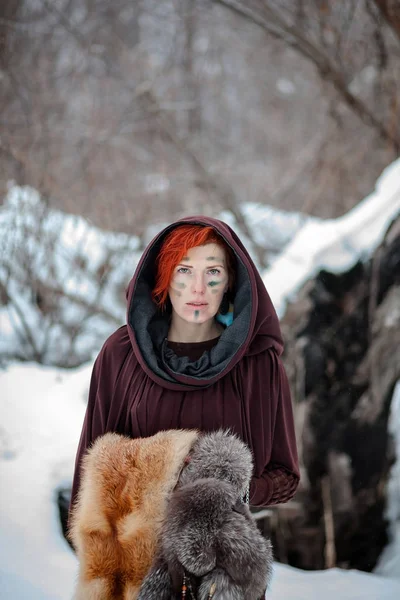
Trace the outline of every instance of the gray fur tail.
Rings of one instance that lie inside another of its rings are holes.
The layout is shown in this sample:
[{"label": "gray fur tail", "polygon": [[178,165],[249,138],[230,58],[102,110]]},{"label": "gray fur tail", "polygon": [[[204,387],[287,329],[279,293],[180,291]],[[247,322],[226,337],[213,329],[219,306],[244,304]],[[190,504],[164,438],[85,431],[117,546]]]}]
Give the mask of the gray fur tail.
[{"label": "gray fur tail", "polygon": [[167,565],[164,561],[158,560],[157,562],[143,580],[137,600],[171,600],[172,596],[172,592],[171,579],[169,574]]},{"label": "gray fur tail", "polygon": [[247,600],[241,587],[233,582],[233,581],[223,569],[216,568],[212,572],[203,578],[198,591],[198,600],[208,600],[212,587],[215,586],[215,590],[212,596],[212,600]]}]

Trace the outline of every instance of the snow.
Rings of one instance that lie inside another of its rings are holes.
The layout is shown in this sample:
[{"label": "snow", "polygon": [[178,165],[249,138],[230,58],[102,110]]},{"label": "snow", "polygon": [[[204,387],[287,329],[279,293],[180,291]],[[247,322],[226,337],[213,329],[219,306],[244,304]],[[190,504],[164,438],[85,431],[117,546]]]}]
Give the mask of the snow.
[{"label": "snow", "polygon": [[[53,364],[68,364],[69,357],[74,356],[73,366],[88,360],[117,325],[122,323],[125,316],[124,291],[140,256],[138,238],[121,233],[101,231],[80,216],[68,215],[53,209],[49,209],[36,191],[29,187],[12,186],[0,210],[0,250],[2,259],[0,265],[0,281],[7,289],[10,300],[0,307],[0,355],[21,357],[29,360],[40,354],[42,363]],[[49,290],[45,297],[52,304],[44,310],[38,304],[35,290]],[[102,313],[102,320],[93,314],[92,304]]]},{"label": "snow", "polygon": [[275,576],[272,583],[271,592],[266,594],[267,600],[379,600],[393,600],[400,597],[400,581],[393,579],[385,578],[353,570],[348,571],[337,569],[322,571],[305,572],[283,565],[275,564]]},{"label": "snow", "polygon": [[[11,364],[0,372],[0,477],[2,488],[0,499],[0,600],[62,600],[71,598],[77,571],[76,558],[62,536],[55,496],[57,488],[69,485],[73,475],[74,460],[84,414],[92,363],[88,362],[80,368],[67,370],[33,363]],[[294,237],[290,243],[282,237],[284,249],[264,275],[264,280],[279,313],[283,314],[287,300],[293,298],[300,285],[323,267],[338,272],[352,266],[356,261],[368,258],[380,242],[387,225],[400,210],[400,159],[386,169],[377,182],[376,190],[354,209],[340,219],[325,221],[296,217],[291,232]],[[271,591],[266,596],[271,600],[325,600],[392,599],[400,596],[400,567],[400,462],[396,461],[389,485],[388,517],[391,523],[391,542],[384,552],[374,574],[335,569],[308,573],[276,563]],[[113,249],[116,265],[121,263],[121,252],[131,254],[130,259],[125,262],[133,272],[137,240],[95,230],[79,217],[67,217],[53,211],[42,226],[54,234],[54,264],[58,281],[83,294],[90,294],[90,285],[71,270],[65,257],[86,256],[89,270],[100,266],[105,248]],[[0,215],[0,233],[14,233],[2,238],[2,256],[11,259],[14,251],[22,241],[16,223],[35,226],[34,214],[25,207],[40,209],[40,200],[25,189],[13,191]],[[400,456],[400,384],[397,384],[392,405],[391,426],[396,442],[397,456]],[[40,321],[30,305],[27,290],[16,279],[10,286],[19,296],[34,329]],[[0,332],[9,342],[19,316],[3,309],[0,314]],[[261,236],[263,224],[259,206],[247,207],[247,217]],[[31,237],[26,247],[40,275],[40,250]],[[111,289],[106,306],[118,312]],[[126,275],[125,271],[116,277],[119,284]],[[284,215],[280,215],[282,231],[285,227]],[[19,208],[25,193],[24,211]]]},{"label": "snow", "polygon": [[354,208],[342,217],[323,221],[310,220],[306,222],[274,262],[270,269],[265,272],[263,279],[279,316],[283,316],[287,304],[306,280],[314,276],[322,269],[338,273],[349,269],[359,260],[367,260],[379,244],[386,229],[392,220],[400,211],[400,160],[397,160],[384,170],[377,182],[375,190]]},{"label": "snow", "polygon": [[291,81],[285,78],[281,78],[276,82],[276,86],[278,90],[281,94],[285,96],[289,96],[293,95],[296,91],[296,87],[294,83]]},{"label": "snow", "polygon": [[0,440],[1,444],[0,477],[2,484],[0,503],[0,562],[2,571],[0,597],[6,599],[31,598],[35,593],[38,599],[47,598],[60,599],[70,597],[77,562],[61,534],[55,499],[55,491],[58,486],[70,484],[73,472],[73,463],[84,412],[91,366],[87,365],[73,371],[65,371],[41,367],[33,364],[13,365],[0,374],[0,386],[2,391]]},{"label": "snow", "polygon": [[[56,503],[55,489],[70,483],[73,473],[74,459],[84,413],[92,365],[89,363],[78,369],[66,370],[29,364],[15,364],[0,372],[1,405],[0,456],[0,477],[2,484],[0,504],[0,600],[67,600],[72,596],[77,569],[77,560],[62,536]],[[400,595],[400,580],[364,573],[334,569],[318,572],[306,572],[275,563],[272,587],[266,598],[270,600],[336,600],[338,596],[343,600],[369,599],[392,600]]]},{"label": "snow", "polygon": [[[138,238],[121,233],[102,231],[80,216],[70,215],[48,208],[35,189],[13,185],[10,189],[0,210],[0,237],[2,262],[0,266],[0,280],[7,289],[10,299],[0,309],[0,355],[18,357],[28,360],[41,356],[40,362],[46,364],[75,366],[90,359],[113,330],[125,321],[125,301],[124,292],[141,255]],[[241,207],[257,244],[267,250],[271,247],[279,253],[289,241],[306,223],[316,219],[297,213],[290,213],[265,206],[248,203]],[[230,223],[252,252],[252,244],[235,224],[232,213],[224,212],[217,216]],[[168,223],[159,223],[149,226],[142,238],[146,244]],[[51,304],[43,309],[38,303],[35,290],[48,290],[44,296]],[[93,314],[92,304],[98,308],[98,315]]]}]

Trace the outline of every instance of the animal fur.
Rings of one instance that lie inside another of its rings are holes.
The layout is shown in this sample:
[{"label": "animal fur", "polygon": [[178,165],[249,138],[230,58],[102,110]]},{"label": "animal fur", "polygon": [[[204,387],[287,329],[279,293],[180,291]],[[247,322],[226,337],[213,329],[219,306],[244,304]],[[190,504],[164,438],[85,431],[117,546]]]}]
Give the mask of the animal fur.
[{"label": "animal fur", "polygon": [[251,477],[252,463],[250,451],[237,437],[221,431],[199,437],[193,448],[191,460],[180,476],[178,488],[172,493],[161,534],[160,546],[153,566],[143,582],[138,600],[162,600],[179,599],[183,576],[187,575],[198,600],[207,600],[212,584],[216,585],[213,600],[256,600],[264,595],[270,579],[272,568],[272,550],[270,542],[262,536],[248,508],[241,501]]},{"label": "animal fur", "polygon": [[113,433],[106,434],[97,440],[84,458],[81,487],[71,518],[70,537],[76,550],[79,561],[79,571],[74,600],[136,600],[143,579],[153,562],[169,497],[177,482],[185,458],[191,450],[198,436],[198,432],[174,430],[161,432],[149,438],[132,439]]}]

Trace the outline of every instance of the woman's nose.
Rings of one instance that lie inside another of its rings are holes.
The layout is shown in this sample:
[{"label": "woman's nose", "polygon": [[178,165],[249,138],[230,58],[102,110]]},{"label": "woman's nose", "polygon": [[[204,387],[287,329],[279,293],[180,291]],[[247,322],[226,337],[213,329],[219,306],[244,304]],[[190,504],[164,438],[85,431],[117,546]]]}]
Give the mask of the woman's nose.
[{"label": "woman's nose", "polygon": [[203,275],[199,274],[194,276],[192,286],[192,291],[193,293],[204,294],[205,292],[206,286],[205,281]]}]

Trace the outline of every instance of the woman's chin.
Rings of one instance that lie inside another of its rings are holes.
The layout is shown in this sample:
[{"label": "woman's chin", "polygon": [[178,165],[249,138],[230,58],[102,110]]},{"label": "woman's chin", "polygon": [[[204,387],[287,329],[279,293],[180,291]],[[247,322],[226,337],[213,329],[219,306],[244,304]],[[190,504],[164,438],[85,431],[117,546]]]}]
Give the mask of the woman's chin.
[{"label": "woman's chin", "polygon": [[214,319],[214,315],[209,313],[208,311],[203,310],[201,311],[195,311],[185,312],[185,314],[181,316],[185,322],[192,324],[204,324],[209,322]]},{"label": "woman's chin", "polygon": [[195,316],[197,315],[190,315],[183,319],[188,323],[193,324],[203,324],[208,322],[212,319],[208,316],[204,315]]}]

